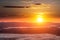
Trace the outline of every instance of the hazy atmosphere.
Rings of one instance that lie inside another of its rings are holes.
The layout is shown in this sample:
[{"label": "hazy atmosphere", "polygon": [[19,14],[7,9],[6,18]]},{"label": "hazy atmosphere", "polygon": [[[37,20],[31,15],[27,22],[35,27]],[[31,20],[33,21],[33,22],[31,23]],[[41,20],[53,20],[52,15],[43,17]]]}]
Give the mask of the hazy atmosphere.
[{"label": "hazy atmosphere", "polygon": [[[15,18],[16,20],[16,17],[19,18],[34,18],[38,15],[43,16],[45,21],[49,21],[52,19],[53,20],[58,20],[59,22],[60,18],[60,10],[59,12],[60,8],[59,9],[60,5],[60,0],[0,0],[0,18],[8,18],[6,19],[10,18]],[[31,8],[6,8],[3,6],[29,6]],[[36,5],[38,3],[41,5]],[[10,19],[10,20],[11,20],[12,19]],[[32,19],[32,20],[33,20],[34,19]],[[48,19],[49,20],[47,20],[47,19]]]},{"label": "hazy atmosphere", "polygon": [[0,0],[0,40],[60,40],[60,0]]}]

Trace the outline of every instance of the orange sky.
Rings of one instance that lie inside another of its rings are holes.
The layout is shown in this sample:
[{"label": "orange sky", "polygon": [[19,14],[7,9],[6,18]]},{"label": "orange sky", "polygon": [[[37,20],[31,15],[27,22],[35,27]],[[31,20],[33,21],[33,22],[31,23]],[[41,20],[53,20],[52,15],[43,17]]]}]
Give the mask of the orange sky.
[{"label": "orange sky", "polygon": [[[1,20],[0,18],[0,22],[36,22],[36,19],[32,18],[2,18]],[[46,18],[48,19],[43,19],[43,22],[58,22],[56,23],[60,22],[60,19],[58,18]]]}]

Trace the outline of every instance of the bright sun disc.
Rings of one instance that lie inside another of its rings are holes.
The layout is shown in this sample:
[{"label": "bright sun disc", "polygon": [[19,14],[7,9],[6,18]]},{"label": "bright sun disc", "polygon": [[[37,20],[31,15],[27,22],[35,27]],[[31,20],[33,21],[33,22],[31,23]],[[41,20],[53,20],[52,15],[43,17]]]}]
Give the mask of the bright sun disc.
[{"label": "bright sun disc", "polygon": [[37,22],[43,22],[43,18],[37,18]]}]

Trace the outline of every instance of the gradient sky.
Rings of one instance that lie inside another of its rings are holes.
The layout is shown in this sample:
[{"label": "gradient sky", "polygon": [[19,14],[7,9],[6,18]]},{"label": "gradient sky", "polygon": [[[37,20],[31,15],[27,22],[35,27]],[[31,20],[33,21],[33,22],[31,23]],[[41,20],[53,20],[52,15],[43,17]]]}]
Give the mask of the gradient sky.
[{"label": "gradient sky", "polygon": [[[20,15],[21,18],[21,15],[29,15],[27,16],[32,15],[35,13],[38,14],[36,13],[43,12],[47,12],[45,14],[48,16],[55,18],[59,18],[60,20],[60,0],[30,0],[32,1],[28,0],[0,0],[0,17],[5,15],[9,14],[8,17],[10,15],[11,16],[13,12],[13,15]],[[9,8],[11,9],[7,8],[4,8],[2,7],[7,5],[10,6],[17,6],[24,5],[25,6],[31,4],[32,3],[40,3],[44,5],[41,5],[45,8],[40,9],[42,8],[38,9],[24,9],[16,8],[18,9],[14,8]]]}]

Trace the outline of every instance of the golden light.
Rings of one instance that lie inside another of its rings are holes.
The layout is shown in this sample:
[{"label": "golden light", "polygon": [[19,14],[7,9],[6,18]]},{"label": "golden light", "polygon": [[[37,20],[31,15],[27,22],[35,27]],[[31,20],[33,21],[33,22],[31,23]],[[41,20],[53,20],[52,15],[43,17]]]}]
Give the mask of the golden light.
[{"label": "golden light", "polygon": [[36,22],[40,23],[44,21],[43,17],[43,13],[41,13],[37,15],[36,18]]},{"label": "golden light", "polygon": [[37,18],[37,20],[35,21],[39,22],[43,22],[43,18]]},{"label": "golden light", "polygon": [[36,12],[34,16],[31,21],[34,23],[39,23],[37,24],[44,23],[47,21],[47,18],[45,14],[47,13],[44,12]]}]

